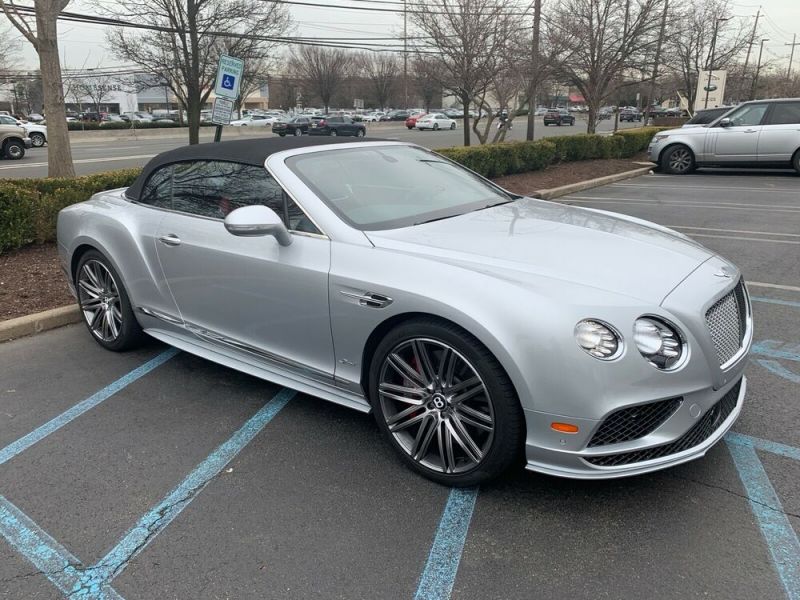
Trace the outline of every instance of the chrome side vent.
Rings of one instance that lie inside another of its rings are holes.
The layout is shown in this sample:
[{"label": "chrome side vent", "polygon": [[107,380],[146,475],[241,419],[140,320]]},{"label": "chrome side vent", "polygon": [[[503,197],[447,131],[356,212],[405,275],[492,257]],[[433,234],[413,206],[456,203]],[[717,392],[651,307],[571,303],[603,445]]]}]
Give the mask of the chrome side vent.
[{"label": "chrome side vent", "polygon": [[340,290],[341,295],[357,300],[359,305],[372,308],[384,308],[393,302],[392,298],[379,293],[369,292],[359,293]]}]

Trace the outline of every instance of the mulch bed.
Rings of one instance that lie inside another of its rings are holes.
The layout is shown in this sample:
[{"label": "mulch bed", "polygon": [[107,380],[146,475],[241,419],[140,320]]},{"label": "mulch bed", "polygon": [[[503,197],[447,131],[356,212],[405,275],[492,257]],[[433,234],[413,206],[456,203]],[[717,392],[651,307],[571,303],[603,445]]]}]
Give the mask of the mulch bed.
[{"label": "mulch bed", "polygon": [[[52,244],[32,245],[21,249],[0,254],[0,321],[75,303],[74,299],[69,292],[65,277],[60,268],[56,245]],[[568,163],[551,166],[542,171],[507,176],[494,180],[501,186],[513,192],[527,195],[537,190],[546,189],[639,168],[633,161],[645,161],[647,157],[643,154],[629,159],[607,159]]]},{"label": "mulch bed", "polygon": [[60,268],[56,244],[33,245],[0,254],[0,320],[9,319],[66,305],[76,302],[69,291],[66,279]]},{"label": "mulch bed", "polygon": [[645,152],[631,158],[623,159],[604,159],[563,163],[551,166],[541,171],[511,175],[494,179],[497,184],[508,190],[518,194],[529,195],[538,190],[548,189],[632,170],[643,166],[633,162],[648,162]]}]

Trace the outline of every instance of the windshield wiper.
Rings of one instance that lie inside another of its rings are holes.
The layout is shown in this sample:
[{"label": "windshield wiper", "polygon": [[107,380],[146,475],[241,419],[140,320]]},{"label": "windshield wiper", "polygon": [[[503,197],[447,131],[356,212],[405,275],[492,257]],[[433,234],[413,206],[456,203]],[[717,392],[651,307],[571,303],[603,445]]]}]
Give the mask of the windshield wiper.
[{"label": "windshield wiper", "polygon": [[[439,217],[435,217],[424,221],[417,222],[412,225],[416,226],[419,225],[433,222],[450,218],[463,215],[469,213],[458,213],[456,214],[443,216]],[[491,203],[479,208],[473,209],[467,212],[474,212],[494,207],[501,205],[510,203],[514,201],[514,199],[510,199],[494,203]]]}]

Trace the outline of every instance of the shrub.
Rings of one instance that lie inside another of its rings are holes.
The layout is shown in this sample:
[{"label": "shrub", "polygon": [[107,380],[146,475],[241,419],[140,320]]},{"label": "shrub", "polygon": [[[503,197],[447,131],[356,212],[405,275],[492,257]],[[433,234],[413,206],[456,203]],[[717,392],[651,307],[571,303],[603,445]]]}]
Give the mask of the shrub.
[{"label": "shrub", "polygon": [[486,177],[496,177],[509,174],[540,170],[552,162],[557,148],[548,140],[540,140],[533,142],[512,142],[462,148],[456,147],[436,150],[441,154]]},{"label": "shrub", "polygon": [[[188,128],[188,124],[181,125],[175,122],[154,122],[140,121],[136,122],[134,127],[130,122],[120,122],[118,121],[101,123],[93,122],[81,122],[68,122],[68,129],[71,131],[85,131],[135,129],[137,130],[146,129],[179,128]],[[201,127],[214,126],[214,124],[205,122],[200,124]]]}]

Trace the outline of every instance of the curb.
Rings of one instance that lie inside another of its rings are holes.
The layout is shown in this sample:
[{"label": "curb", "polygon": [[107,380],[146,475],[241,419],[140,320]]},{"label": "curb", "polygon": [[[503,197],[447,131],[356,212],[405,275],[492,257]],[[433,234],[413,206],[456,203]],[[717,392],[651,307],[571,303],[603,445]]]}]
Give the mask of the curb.
[{"label": "curb", "polygon": [[82,318],[79,308],[74,304],[16,318],[0,321],[0,342],[36,334],[67,325],[80,322]]},{"label": "curb", "polygon": [[571,184],[549,189],[539,190],[531,196],[541,199],[548,200],[567,195],[573,193],[632,178],[651,172],[655,165],[639,168],[624,172]]}]

